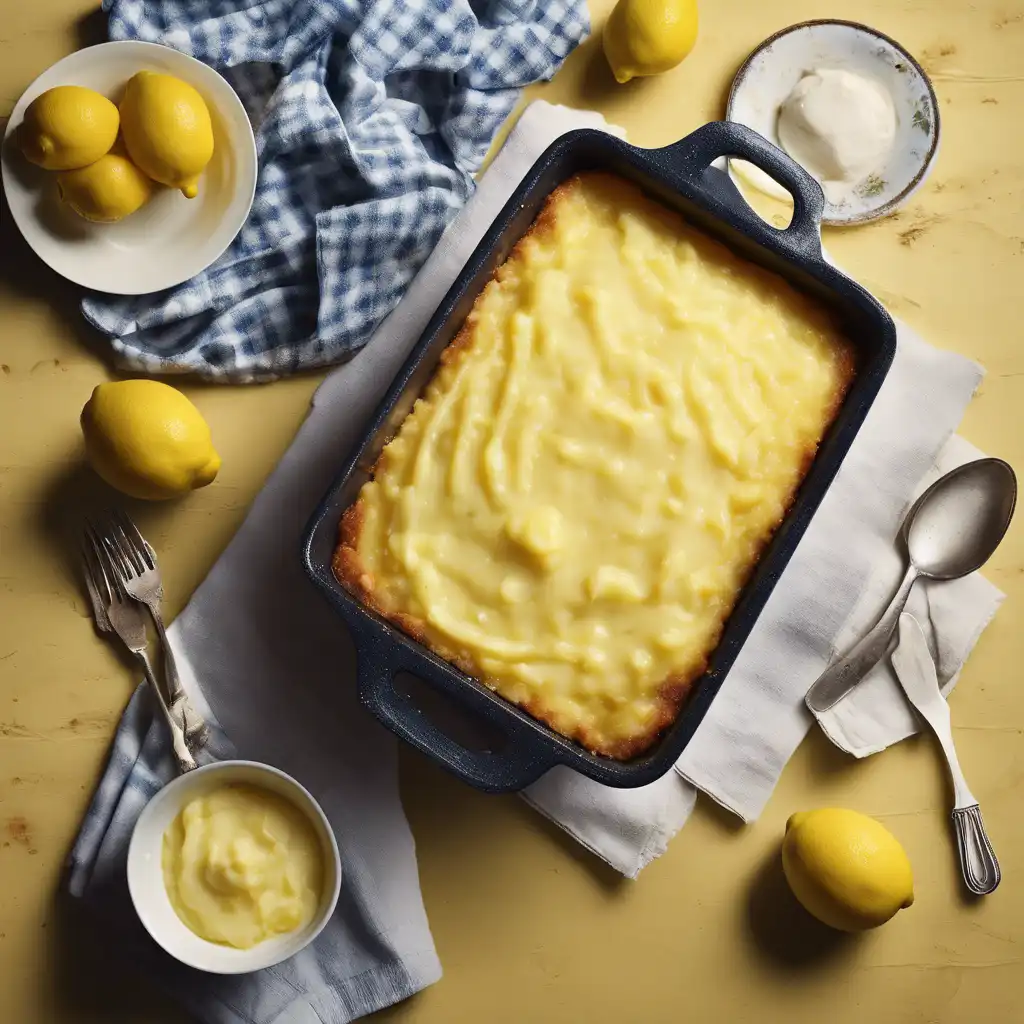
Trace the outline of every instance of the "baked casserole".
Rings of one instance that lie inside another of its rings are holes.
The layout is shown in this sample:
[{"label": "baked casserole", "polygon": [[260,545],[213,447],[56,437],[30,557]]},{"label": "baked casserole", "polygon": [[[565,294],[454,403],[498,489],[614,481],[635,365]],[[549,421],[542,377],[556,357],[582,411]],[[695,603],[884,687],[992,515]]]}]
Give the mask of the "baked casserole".
[{"label": "baked casserole", "polygon": [[438,370],[343,517],[332,567],[343,585],[384,617],[480,682],[594,753],[625,761],[649,748],[676,716],[707,661],[758,557],[785,515],[854,374],[853,350],[829,311],[772,273],[743,259],[622,178],[595,172],[576,175],[553,192],[534,223],[477,298],[459,334],[443,353]]}]

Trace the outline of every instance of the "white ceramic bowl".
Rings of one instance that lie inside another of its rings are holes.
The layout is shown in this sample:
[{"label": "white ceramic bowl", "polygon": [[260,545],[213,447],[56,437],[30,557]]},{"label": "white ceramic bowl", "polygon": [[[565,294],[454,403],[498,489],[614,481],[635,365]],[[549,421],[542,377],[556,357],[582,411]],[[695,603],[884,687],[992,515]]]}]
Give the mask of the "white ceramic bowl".
[{"label": "white ceramic bowl", "polygon": [[[243,105],[231,86],[212,68],[176,50],[153,43],[122,40],[93,46],[70,54],[38,77],[21,96],[9,119],[0,156],[3,184],[12,216],[30,246],[55,272],[87,288],[117,294],[143,294],[172,287],[199,273],[219,257],[239,232],[252,204],[257,176],[257,155],[252,129]],[[170,73],[190,83],[201,93],[210,110],[215,138],[215,154],[200,179],[198,197],[188,200],[176,190],[162,189],[139,211],[114,224],[90,224],[57,200],[55,175],[25,161],[12,139],[31,100],[56,85],[71,84],[92,88],[117,102],[125,83],[140,69]]]},{"label": "white ceramic bowl", "polygon": [[[934,91],[923,69],[903,47],[878,31],[857,23],[831,20],[806,22],[788,27],[766,40],[751,53],[735,76],[727,107],[727,118],[751,128],[779,147],[777,129],[778,109],[804,74],[820,68],[848,70],[877,80],[890,92],[896,110],[897,129],[894,147],[885,165],[866,180],[846,186],[828,185],[823,222],[832,225],[854,225],[886,216],[905,202],[923,183],[937,155],[939,139],[939,110]],[[751,185],[779,199],[790,200],[789,193],[759,169],[741,160],[729,162],[735,180],[742,185]]]},{"label": "white ceramic bowl", "polygon": [[[342,871],[339,852],[332,829],[321,808],[309,792],[290,776],[266,764],[236,760],[212,763],[174,779],[150,800],[137,820],[129,846],[127,861],[127,877],[130,894],[138,916],[153,939],[168,953],[192,968],[216,974],[241,974],[263,969],[288,959],[313,941],[333,914],[339,895]],[[246,951],[205,941],[187,928],[174,911],[164,885],[162,871],[162,845],[164,833],[187,802],[215,788],[232,783],[242,783],[263,787],[291,801],[308,816],[320,839],[325,868],[323,893],[317,912],[307,926],[295,932],[269,939]]]}]

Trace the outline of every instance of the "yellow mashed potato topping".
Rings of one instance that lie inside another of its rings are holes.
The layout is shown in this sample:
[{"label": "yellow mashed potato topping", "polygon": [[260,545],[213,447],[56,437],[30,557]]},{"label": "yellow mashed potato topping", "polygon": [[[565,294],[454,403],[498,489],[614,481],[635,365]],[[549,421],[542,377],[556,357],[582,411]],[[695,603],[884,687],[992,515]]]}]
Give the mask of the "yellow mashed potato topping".
[{"label": "yellow mashed potato topping", "polygon": [[166,832],[163,839],[162,864],[165,887],[174,910],[189,929],[208,941],[246,950],[271,937],[300,929],[312,919],[321,898],[324,870],[321,843],[312,824],[300,809],[271,791],[251,785],[227,785],[189,801]]},{"label": "yellow mashed potato topping", "polygon": [[593,172],[572,179],[553,194],[534,226],[480,294],[462,331],[345,517],[334,569],[340,578],[379,611],[503,696],[594,751],[625,759],[645,749],[675,716],[690,684],[701,674],[752,566],[786,512],[853,374],[850,352],[829,312],[776,276],[734,254],[623,179]]}]

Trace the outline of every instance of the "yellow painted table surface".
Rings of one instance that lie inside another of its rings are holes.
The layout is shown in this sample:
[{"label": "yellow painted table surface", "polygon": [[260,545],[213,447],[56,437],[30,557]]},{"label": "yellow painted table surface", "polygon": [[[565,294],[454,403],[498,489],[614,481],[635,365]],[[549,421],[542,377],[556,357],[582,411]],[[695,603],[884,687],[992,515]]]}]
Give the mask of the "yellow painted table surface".
[{"label": "yellow painted table surface", "polygon": [[[556,1022],[926,1022],[988,1024],[1024,1020],[1024,678],[1024,521],[1020,518],[986,571],[1009,598],[972,657],[951,702],[963,767],[983,807],[1006,877],[997,894],[977,904],[960,896],[947,820],[949,797],[937,753],[928,740],[915,739],[864,762],[847,758],[814,733],[795,755],[760,821],[745,828],[704,800],[668,852],[634,883],[621,880],[515,798],[478,795],[410,752],[403,752],[405,803],[418,843],[424,898],[446,974],[440,984],[378,1018],[412,1024]],[[109,376],[101,345],[77,316],[76,291],[35,259],[3,209],[0,248],[0,1022],[182,1022],[182,1013],[124,964],[102,956],[103,938],[56,895],[61,868],[135,675],[93,632],[72,573],[68,536],[83,503],[104,497],[82,462],[77,416],[94,385]],[[1024,468],[1024,339],[1020,300],[1024,269],[1024,6],[1023,0],[777,0],[701,0],[701,38],[687,62],[661,78],[616,86],[595,38],[575,53],[555,81],[531,94],[600,110],[642,145],[664,145],[720,115],[734,69],[760,40],[787,24],[819,16],[861,20],[895,37],[926,63],[940,99],[944,133],[938,163],[926,186],[898,216],[872,226],[827,234],[826,242],[842,265],[932,342],[977,358],[989,371],[961,429],[978,446]],[[222,549],[300,422],[318,378],[310,375],[259,388],[186,387],[212,425],[225,467],[216,483],[179,506],[140,509],[143,526],[162,555],[172,611],[179,609]],[[905,844],[916,870],[917,903],[884,928],[855,940],[825,933],[796,911],[779,873],[778,849],[785,819],[797,809],[838,803],[883,819]],[[6,115],[32,78],[76,47],[103,39],[91,0],[6,1],[0,19],[0,115]],[[596,30],[612,5],[591,0]]]}]

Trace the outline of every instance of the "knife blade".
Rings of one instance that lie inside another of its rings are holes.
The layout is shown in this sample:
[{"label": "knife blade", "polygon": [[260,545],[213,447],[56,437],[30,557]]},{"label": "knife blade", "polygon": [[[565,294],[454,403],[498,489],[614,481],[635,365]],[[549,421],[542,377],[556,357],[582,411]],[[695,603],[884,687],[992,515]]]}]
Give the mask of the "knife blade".
[{"label": "knife blade", "polygon": [[911,704],[925,720],[935,734],[946,756],[954,786],[955,808],[961,808],[977,804],[961,772],[953,742],[950,709],[941,692],[934,663],[922,627],[912,614],[903,612],[899,620],[899,644],[891,656],[892,664],[902,688]]},{"label": "knife blade", "polygon": [[941,693],[934,663],[922,627],[912,614],[905,612],[899,618],[899,644],[892,653],[891,660],[899,681],[909,701],[934,730],[943,727],[951,729],[949,708]]}]

